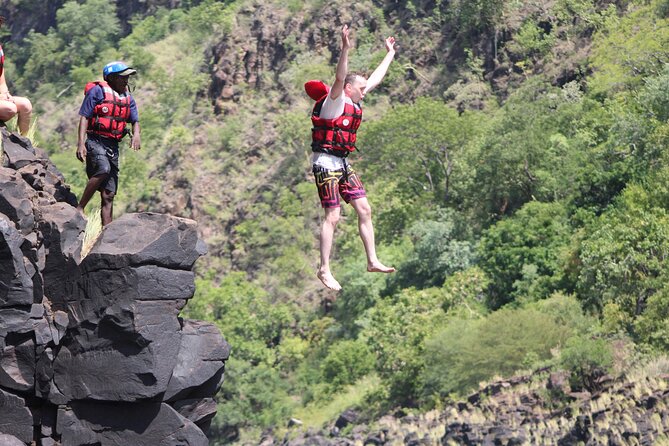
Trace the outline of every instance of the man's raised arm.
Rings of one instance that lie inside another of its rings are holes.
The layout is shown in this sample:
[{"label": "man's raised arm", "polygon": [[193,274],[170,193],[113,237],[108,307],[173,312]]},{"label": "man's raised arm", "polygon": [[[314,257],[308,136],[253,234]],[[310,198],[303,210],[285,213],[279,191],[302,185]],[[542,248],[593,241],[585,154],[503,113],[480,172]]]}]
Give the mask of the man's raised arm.
[{"label": "man's raised arm", "polygon": [[336,69],[336,79],[330,91],[329,95],[331,99],[337,99],[342,94],[344,86],[345,79],[348,72],[348,52],[350,47],[349,34],[349,29],[347,25],[344,25],[341,32],[342,45],[340,57]]},{"label": "man's raised arm", "polygon": [[379,65],[370,76],[367,81],[367,85],[365,90],[365,94],[368,93],[376,87],[381,83],[386,74],[390,64],[395,56],[395,40],[393,36],[386,38],[385,43],[387,54]]}]

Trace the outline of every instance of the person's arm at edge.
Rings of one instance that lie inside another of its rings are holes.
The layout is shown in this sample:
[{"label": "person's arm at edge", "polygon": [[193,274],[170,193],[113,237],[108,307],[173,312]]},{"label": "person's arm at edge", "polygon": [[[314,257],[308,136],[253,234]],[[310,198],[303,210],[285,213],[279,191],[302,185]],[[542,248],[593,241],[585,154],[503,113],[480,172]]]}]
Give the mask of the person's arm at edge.
[{"label": "person's arm at edge", "polygon": [[390,64],[394,58],[395,54],[395,41],[394,37],[388,37],[385,41],[385,45],[387,50],[387,54],[379,65],[370,76],[367,81],[367,85],[365,89],[365,94],[369,93],[381,83],[386,74]]},{"label": "person's arm at edge", "polygon": [[84,162],[87,154],[85,143],[88,123],[88,118],[80,115],[79,125],[78,130],[78,138],[76,155],[78,159],[82,162]]},{"label": "person's arm at edge", "polygon": [[132,131],[131,148],[136,151],[141,149],[141,145],[140,126],[139,121],[135,121],[137,122],[132,123]]},{"label": "person's arm at edge", "polygon": [[8,100],[11,101],[12,97],[9,91],[5,76],[5,74],[4,69],[1,75],[0,73],[0,99]]},{"label": "person's arm at edge", "polygon": [[348,72],[348,51],[350,47],[349,34],[349,29],[347,25],[344,25],[341,32],[342,44],[340,57],[336,69],[336,78],[334,84],[333,84],[329,93],[329,97],[333,100],[338,98],[343,92],[345,79]]}]

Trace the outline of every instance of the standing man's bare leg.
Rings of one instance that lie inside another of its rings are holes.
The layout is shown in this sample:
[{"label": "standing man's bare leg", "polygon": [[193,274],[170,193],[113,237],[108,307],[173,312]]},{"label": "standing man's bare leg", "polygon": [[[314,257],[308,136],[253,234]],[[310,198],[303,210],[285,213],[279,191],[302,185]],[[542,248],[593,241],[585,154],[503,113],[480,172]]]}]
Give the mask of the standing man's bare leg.
[{"label": "standing man's bare leg", "polygon": [[336,291],[341,290],[341,286],[331,273],[330,268],[330,257],[334,236],[334,232],[337,224],[340,218],[340,206],[333,208],[325,208],[325,217],[321,227],[320,240],[320,265],[317,276],[326,287]]},{"label": "standing man's bare leg", "polygon": [[92,197],[99,188],[102,183],[108,178],[108,174],[102,174],[90,178],[82,194],[82,196],[77,207],[77,209],[80,213],[84,214],[84,209]]},{"label": "standing man's bare leg", "polygon": [[375,248],[375,240],[371,208],[366,197],[362,197],[351,201],[351,204],[358,215],[358,224],[360,236],[363,242],[367,257],[367,271],[373,272],[391,273],[395,271],[395,267],[387,267],[380,262],[377,256]]},{"label": "standing man's bare leg", "polygon": [[107,224],[111,223],[113,216],[113,199],[116,193],[106,190],[101,190],[101,222],[102,226],[106,226]]}]

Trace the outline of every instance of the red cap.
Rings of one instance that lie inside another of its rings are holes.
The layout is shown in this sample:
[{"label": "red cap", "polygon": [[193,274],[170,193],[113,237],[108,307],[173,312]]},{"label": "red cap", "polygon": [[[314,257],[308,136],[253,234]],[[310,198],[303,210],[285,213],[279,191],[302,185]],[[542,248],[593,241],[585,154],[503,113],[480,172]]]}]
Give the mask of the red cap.
[{"label": "red cap", "polygon": [[316,101],[320,100],[329,93],[330,87],[321,81],[319,80],[310,80],[304,84],[305,90],[309,97]]}]

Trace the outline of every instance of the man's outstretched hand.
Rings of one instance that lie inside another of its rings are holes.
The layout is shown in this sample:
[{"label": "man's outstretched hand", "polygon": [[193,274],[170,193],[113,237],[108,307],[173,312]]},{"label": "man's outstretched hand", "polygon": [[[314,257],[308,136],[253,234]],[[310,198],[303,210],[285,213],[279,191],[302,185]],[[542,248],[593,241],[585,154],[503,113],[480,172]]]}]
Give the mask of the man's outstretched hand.
[{"label": "man's outstretched hand", "polygon": [[350,43],[349,36],[350,30],[348,27],[348,25],[344,25],[341,32],[342,46],[342,48],[350,48]]},{"label": "man's outstretched hand", "polygon": [[394,52],[395,50],[395,38],[391,36],[386,38],[385,43],[386,50],[389,52]]}]

